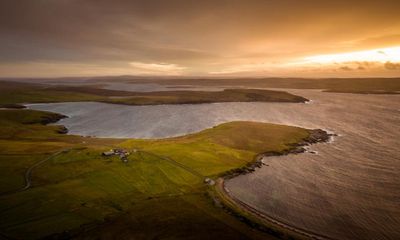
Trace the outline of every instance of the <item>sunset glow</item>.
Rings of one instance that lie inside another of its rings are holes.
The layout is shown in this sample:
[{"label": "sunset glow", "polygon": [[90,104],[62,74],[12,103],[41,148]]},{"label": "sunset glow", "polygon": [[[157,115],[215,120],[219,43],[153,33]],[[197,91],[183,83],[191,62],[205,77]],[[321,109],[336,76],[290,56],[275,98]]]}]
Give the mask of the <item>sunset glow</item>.
[{"label": "sunset glow", "polygon": [[378,62],[382,63],[389,62],[400,62],[400,47],[394,47],[390,48],[374,49],[372,50],[360,51],[345,53],[322,55],[307,57],[303,60],[310,63],[319,63],[324,64],[335,63],[358,62]]},{"label": "sunset glow", "polygon": [[155,0],[111,1],[103,0],[95,1],[91,0],[55,1],[38,0],[34,1],[0,1],[0,77],[34,77],[127,75],[150,76],[231,76],[330,77],[395,77],[400,75],[400,1],[365,1],[361,2],[339,0],[333,1],[304,1],[300,3],[294,0],[274,1],[259,0],[241,1],[202,1],[182,0],[160,1]]},{"label": "sunset glow", "polygon": [[0,0],[0,239],[56,239],[261,240],[279,239],[328,240],[400,240],[400,0],[81,0]]}]

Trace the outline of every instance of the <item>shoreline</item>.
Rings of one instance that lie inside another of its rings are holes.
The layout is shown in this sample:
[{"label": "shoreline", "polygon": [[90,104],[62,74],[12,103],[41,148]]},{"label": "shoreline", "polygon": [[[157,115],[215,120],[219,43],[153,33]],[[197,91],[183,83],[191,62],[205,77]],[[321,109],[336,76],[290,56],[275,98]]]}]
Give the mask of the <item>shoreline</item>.
[{"label": "shoreline", "polygon": [[304,140],[297,143],[291,145],[289,149],[279,152],[275,151],[271,151],[258,154],[255,156],[253,161],[244,166],[240,168],[234,169],[224,173],[220,177],[226,179],[230,179],[235,177],[241,175],[247,174],[253,172],[258,168],[260,168],[264,165],[263,158],[273,156],[280,156],[292,154],[298,154],[308,152],[308,147],[314,144],[321,143],[328,143],[332,142],[334,137],[339,135],[321,129],[308,129],[310,135]]},{"label": "shoreline", "polygon": [[[132,139],[155,140],[166,139],[180,137],[196,133],[196,131],[177,135],[173,135],[165,137],[146,138],[126,137],[118,137],[102,136],[88,135],[76,134],[78,133],[71,134],[69,129],[64,125],[57,123],[64,119],[70,118],[71,116],[49,110],[42,110],[33,108],[36,105],[57,104],[72,103],[70,104],[79,103],[94,103],[125,106],[140,107],[160,106],[164,106],[195,105],[208,105],[213,104],[236,103],[264,103],[265,102],[244,102],[245,101],[232,102],[220,102],[198,103],[187,103],[169,104],[147,105],[135,105],[119,103],[114,103],[98,101],[71,101],[69,102],[52,102],[30,103],[22,103],[24,108],[18,109],[5,108],[4,110],[25,110],[40,111],[49,112],[58,115],[58,118],[44,122],[43,125],[50,124],[57,125],[61,128],[59,133],[63,134],[74,135],[91,138],[110,139],[108,138],[119,139]],[[277,104],[305,104],[313,100],[309,100],[305,102],[266,102],[265,103]],[[206,128],[198,130],[199,132],[208,128],[212,128],[220,124],[225,123],[232,122],[231,120],[226,122],[221,122]],[[261,122],[264,123],[268,123],[281,125],[285,125],[287,124],[283,124],[270,122]],[[291,125],[286,126],[292,126],[296,127],[305,128],[301,126]],[[251,120],[238,120],[241,121],[253,121]]]},{"label": "shoreline", "polygon": [[[281,152],[276,151],[260,153],[255,156],[253,161],[243,167],[234,169],[228,172],[222,173],[222,177],[218,178],[214,187],[219,194],[223,194],[225,200],[236,206],[240,210],[234,210],[234,207],[227,207],[225,202],[221,199],[221,196],[218,197],[221,203],[225,206],[223,210],[227,210],[231,214],[239,218],[239,221],[243,221],[243,217],[251,227],[275,236],[286,239],[292,239],[296,235],[295,239],[303,237],[314,239],[324,240],[326,239],[331,240],[330,238],[295,227],[275,219],[261,212],[231,195],[225,184],[225,180],[233,178],[237,176],[250,173],[256,170],[256,168],[260,168],[266,164],[262,161],[264,157],[304,153],[308,151],[307,147],[313,144],[320,143],[329,143],[336,134],[320,129],[308,129],[310,135],[305,139],[297,143],[291,145],[290,148]],[[56,123],[61,120],[69,117],[62,114],[51,112],[56,115],[47,118],[43,118],[40,124],[46,125]],[[63,125],[57,125],[61,128],[56,133],[63,134],[68,133],[68,129]],[[257,218],[253,220],[252,217],[247,217],[243,216],[242,211],[249,213]],[[276,226],[268,226],[271,224]],[[262,223],[257,223],[261,220]]]},{"label": "shoreline", "polygon": [[[306,104],[311,100],[305,99],[307,100],[295,101],[278,100],[276,101],[225,101],[190,101],[184,102],[186,101],[174,103],[148,103],[150,104],[144,103],[137,103],[139,104],[133,103],[115,102],[111,101],[89,101],[91,102],[95,102],[109,104],[117,105],[132,106],[153,106],[174,105],[195,105],[208,104],[229,103],[287,103],[302,104]],[[56,103],[61,103],[59,102],[53,102]],[[124,99],[122,98],[117,98],[120,99]]]},{"label": "shoreline", "polygon": [[239,220],[248,224],[252,227],[258,230],[277,237],[281,239],[304,239],[331,240],[335,240],[333,239],[301,228],[285,223],[262,212],[231,195],[229,189],[226,188],[224,178],[219,178],[216,183],[215,188],[217,192],[218,198],[222,204],[224,209],[239,219]]},{"label": "shoreline", "polygon": [[213,196],[214,201],[220,205],[223,209],[243,222],[258,230],[275,236],[279,238],[288,239],[305,239],[332,240],[332,238],[300,228],[278,220],[262,212],[231,195],[230,191],[225,187],[225,181],[241,175],[248,174],[254,172],[256,168],[260,168],[266,164],[262,161],[265,157],[276,156],[282,156],[292,154],[298,154],[307,152],[307,147],[314,144],[321,143],[328,143],[332,141],[333,137],[338,136],[337,134],[328,132],[321,129],[310,130],[310,136],[302,141],[292,146],[292,148],[282,152],[267,152],[259,154],[254,158],[254,161],[241,168],[235,169],[224,174],[216,180],[216,184],[213,188],[214,193]]}]

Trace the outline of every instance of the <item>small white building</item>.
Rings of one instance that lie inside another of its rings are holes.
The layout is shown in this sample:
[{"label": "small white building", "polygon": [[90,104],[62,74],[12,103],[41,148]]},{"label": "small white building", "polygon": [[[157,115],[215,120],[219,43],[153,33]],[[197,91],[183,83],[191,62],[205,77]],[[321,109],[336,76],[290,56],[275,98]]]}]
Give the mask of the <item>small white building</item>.
[{"label": "small white building", "polygon": [[213,179],[209,178],[205,178],[204,180],[204,184],[205,183],[211,186],[214,185],[215,185],[215,181]]}]

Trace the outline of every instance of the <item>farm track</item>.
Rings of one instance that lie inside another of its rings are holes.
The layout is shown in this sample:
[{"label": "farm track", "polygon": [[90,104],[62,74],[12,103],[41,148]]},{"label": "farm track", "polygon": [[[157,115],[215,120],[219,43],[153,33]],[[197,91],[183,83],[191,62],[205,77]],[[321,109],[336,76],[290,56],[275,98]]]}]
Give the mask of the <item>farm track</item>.
[{"label": "farm track", "polygon": [[2,197],[6,196],[19,192],[25,191],[32,187],[32,174],[33,170],[41,165],[46,162],[52,159],[62,153],[65,153],[71,150],[72,149],[64,149],[60,151],[54,153],[48,157],[38,162],[37,162],[28,168],[25,172],[24,177],[25,185],[21,188],[19,189],[6,192],[0,193],[0,197]]}]

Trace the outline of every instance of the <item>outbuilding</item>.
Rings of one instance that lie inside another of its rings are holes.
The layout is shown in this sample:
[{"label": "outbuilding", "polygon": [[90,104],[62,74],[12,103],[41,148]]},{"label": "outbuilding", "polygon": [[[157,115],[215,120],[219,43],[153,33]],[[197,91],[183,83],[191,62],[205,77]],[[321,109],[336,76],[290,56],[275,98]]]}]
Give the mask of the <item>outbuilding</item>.
[{"label": "outbuilding", "polygon": [[111,156],[115,155],[115,152],[112,150],[104,152],[103,151],[102,156]]}]

